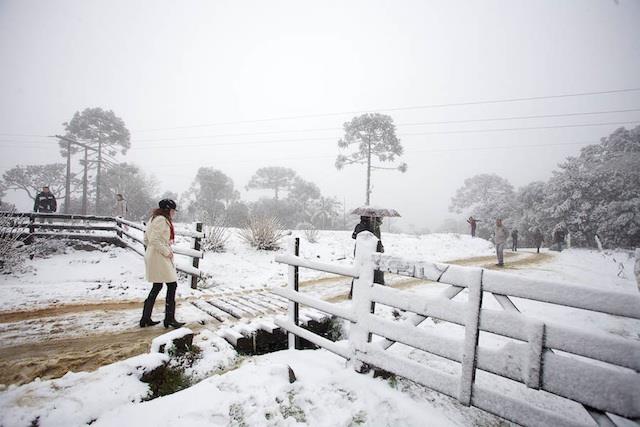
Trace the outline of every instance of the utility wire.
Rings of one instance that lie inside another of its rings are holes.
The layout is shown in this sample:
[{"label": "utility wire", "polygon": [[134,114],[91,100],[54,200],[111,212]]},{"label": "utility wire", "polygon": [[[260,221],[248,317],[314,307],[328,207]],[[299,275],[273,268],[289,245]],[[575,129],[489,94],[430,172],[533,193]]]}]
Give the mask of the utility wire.
[{"label": "utility wire", "polygon": [[[593,123],[570,125],[558,125],[546,126],[524,127],[489,129],[461,130],[423,132],[400,134],[399,136],[403,137],[410,136],[419,136],[439,134],[474,133],[499,132],[510,131],[528,130],[549,129],[598,126],[613,125],[634,124],[640,122],[640,119],[633,121],[613,122]],[[328,142],[336,142],[335,138],[318,137],[320,138],[309,138],[281,139],[262,141],[217,142],[190,144],[185,144],[163,145],[153,146],[149,145],[140,147],[132,147],[131,150],[159,149],[168,148],[208,147],[229,145],[232,146],[238,145],[273,144],[291,142],[296,143],[317,141]]]},{"label": "utility wire", "polygon": [[[412,150],[404,154],[419,153],[432,153],[455,152],[461,151],[466,152],[509,149],[532,148],[560,146],[566,146],[583,145],[598,144],[600,141],[583,141],[581,142],[570,142],[548,143],[533,144],[513,145],[506,145],[479,147],[469,147],[447,148],[438,149]],[[337,155],[324,155],[322,156],[304,156],[286,157],[266,159],[245,160],[237,161],[230,161],[221,164],[237,164],[241,163],[248,164],[260,162],[272,162],[293,160],[316,159],[327,159],[331,158],[335,159]],[[188,165],[192,165],[192,163],[182,163],[180,164],[172,163],[166,164],[153,164],[156,166],[165,168],[166,167],[171,168],[172,167],[181,168]],[[220,162],[215,163],[220,164]]]},{"label": "utility wire", "polygon": [[[551,114],[538,115],[516,116],[492,118],[456,120],[418,122],[408,123],[397,123],[396,127],[444,124],[472,123],[494,121],[547,118],[571,117],[578,116],[604,114],[616,113],[639,112],[640,108],[632,108],[634,109],[611,110],[604,111]],[[323,131],[339,131],[344,129],[341,127],[327,127],[325,128],[316,128],[292,130],[268,131],[221,134],[204,135],[196,136],[187,136],[152,138],[138,139],[133,139],[132,142],[162,141],[167,140],[202,139],[220,137],[248,136],[287,133],[316,132]]]},{"label": "utility wire", "polygon": [[386,112],[449,107],[506,103],[550,99],[569,98],[574,97],[633,92],[640,91],[639,87],[613,90],[571,93],[563,94],[539,96],[496,99],[458,102],[454,103],[429,104],[423,105],[386,108],[376,108],[361,110],[312,114],[269,118],[246,120],[189,125],[148,129],[136,130],[136,132],[149,132],[163,130],[182,129],[234,124],[252,123],[309,118],[334,116],[350,114],[355,114],[380,111]]}]

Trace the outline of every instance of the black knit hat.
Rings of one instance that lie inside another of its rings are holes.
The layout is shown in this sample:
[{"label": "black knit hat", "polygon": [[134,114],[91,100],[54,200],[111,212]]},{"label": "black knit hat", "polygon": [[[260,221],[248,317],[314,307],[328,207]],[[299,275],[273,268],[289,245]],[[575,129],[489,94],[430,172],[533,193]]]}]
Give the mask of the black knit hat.
[{"label": "black knit hat", "polygon": [[175,201],[170,199],[164,199],[159,202],[159,208],[164,209],[170,209],[177,210],[177,206]]}]

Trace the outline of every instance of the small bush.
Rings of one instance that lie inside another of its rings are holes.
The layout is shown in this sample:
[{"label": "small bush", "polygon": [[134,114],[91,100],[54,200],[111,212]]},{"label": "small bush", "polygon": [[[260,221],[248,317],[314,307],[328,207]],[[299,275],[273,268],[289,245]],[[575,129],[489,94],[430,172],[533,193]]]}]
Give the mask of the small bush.
[{"label": "small bush", "polygon": [[280,222],[277,218],[265,216],[252,216],[249,220],[246,228],[239,231],[240,238],[259,250],[275,250],[279,248],[279,242],[285,235]]},{"label": "small bush", "polygon": [[224,217],[215,217],[211,225],[206,228],[205,237],[203,240],[202,246],[205,251],[218,252],[224,252],[225,248],[230,236],[229,231],[226,227],[226,221]]},{"label": "small bush", "polygon": [[311,224],[309,223],[300,223],[302,224],[298,224],[297,228],[304,231],[305,238],[306,238],[308,242],[312,243],[316,243],[318,240],[319,231]]},{"label": "small bush", "polygon": [[24,237],[22,234],[24,222],[26,218],[23,216],[12,216],[13,211],[10,212],[0,213],[0,272],[10,272],[19,268],[23,263],[27,251],[23,241]]}]

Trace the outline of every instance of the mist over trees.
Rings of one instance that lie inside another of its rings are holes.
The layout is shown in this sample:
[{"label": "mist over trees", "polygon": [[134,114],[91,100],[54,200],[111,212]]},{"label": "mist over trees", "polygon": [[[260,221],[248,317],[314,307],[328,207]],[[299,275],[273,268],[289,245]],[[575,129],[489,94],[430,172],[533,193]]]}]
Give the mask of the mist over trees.
[{"label": "mist over trees", "polygon": [[355,150],[347,154],[338,154],[334,165],[339,171],[346,166],[354,164],[366,164],[365,204],[369,206],[371,197],[371,172],[377,170],[397,170],[405,174],[408,165],[404,162],[394,166],[380,166],[385,163],[391,163],[403,154],[403,148],[395,133],[395,126],[390,116],[377,113],[368,113],[356,117],[343,125],[345,133],[344,137],[338,141],[338,148],[347,149],[352,145],[356,146]]},{"label": "mist over trees", "polygon": [[293,170],[288,168],[271,166],[258,169],[252,177],[246,187],[247,190],[252,189],[270,189],[274,190],[274,199],[277,203],[280,191],[287,191],[294,185],[296,174]]},{"label": "mist over trees", "polygon": [[[90,171],[95,169],[95,211],[99,214],[103,214],[106,205],[102,205],[104,199],[101,194],[102,187],[101,183],[103,172],[106,166],[114,165],[113,158],[119,150],[124,156],[130,147],[130,133],[123,120],[110,110],[106,111],[101,108],[87,108],[81,112],[76,112],[70,121],[63,123],[65,130],[65,137],[86,145],[93,149],[86,152],[90,157],[88,161]],[[72,144],[68,146],[67,142],[60,140],[61,155],[66,158],[69,147],[71,153],[76,153],[83,149],[78,145]]]},{"label": "mist over trees", "polygon": [[486,238],[491,236],[493,223],[496,218],[503,217],[508,228],[517,228],[524,239],[530,239],[535,228],[539,227],[548,243],[555,229],[562,228],[571,233],[571,240],[574,245],[594,247],[596,233],[605,247],[640,247],[640,126],[630,130],[620,128],[599,143],[582,148],[578,157],[568,157],[558,168],[547,182],[533,182],[515,191],[507,180],[496,175],[481,174],[468,179],[451,200],[450,211],[471,215],[484,221],[478,224],[478,236]]}]

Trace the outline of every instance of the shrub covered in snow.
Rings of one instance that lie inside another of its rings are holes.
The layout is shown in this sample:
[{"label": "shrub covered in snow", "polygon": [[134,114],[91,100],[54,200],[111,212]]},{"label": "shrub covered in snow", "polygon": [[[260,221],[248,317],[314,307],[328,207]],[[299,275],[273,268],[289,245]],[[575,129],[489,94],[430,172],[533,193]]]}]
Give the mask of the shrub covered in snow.
[{"label": "shrub covered in snow", "polygon": [[259,250],[275,250],[279,248],[279,243],[285,234],[278,218],[270,216],[254,216],[250,217],[246,228],[240,230],[239,235],[243,240]]},{"label": "shrub covered in snow", "polygon": [[316,243],[318,240],[319,231],[315,228],[313,224],[307,223],[299,223],[296,229],[303,230],[305,238],[306,238],[308,242],[312,243]]},{"label": "shrub covered in snow", "polygon": [[20,216],[16,217],[12,215],[13,211],[6,213],[0,213],[0,271],[5,272],[13,271],[21,265],[25,258],[26,250],[21,233],[23,229],[21,225],[24,221],[24,217]]},{"label": "shrub covered in snow", "polygon": [[205,237],[203,241],[203,249],[207,251],[216,252],[224,252],[227,243],[230,237],[229,231],[226,227],[226,219],[223,217],[216,217],[210,226],[206,227],[205,232]]}]

